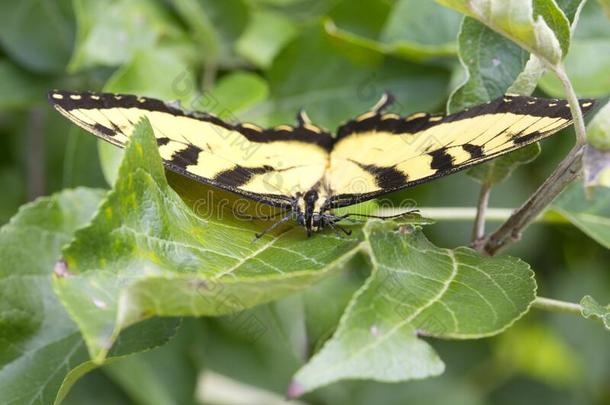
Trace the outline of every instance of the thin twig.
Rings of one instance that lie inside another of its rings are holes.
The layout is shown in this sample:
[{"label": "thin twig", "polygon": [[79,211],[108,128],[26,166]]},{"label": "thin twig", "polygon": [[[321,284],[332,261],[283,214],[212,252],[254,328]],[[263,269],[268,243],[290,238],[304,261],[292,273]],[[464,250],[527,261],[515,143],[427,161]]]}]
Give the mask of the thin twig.
[{"label": "thin twig", "polygon": [[491,184],[483,183],[481,186],[475,219],[473,228],[472,237],[472,246],[478,249],[483,245],[482,243],[485,233],[485,223],[486,213],[488,205],[491,188]]},{"label": "thin twig", "polygon": [[578,177],[582,164],[582,158],[584,147],[580,146],[571,151],[568,155],[551,175],[522,206],[513,213],[504,224],[499,227],[492,235],[488,237],[484,249],[489,255],[494,255],[514,241],[519,240],[522,232],[556,197],[570,183]]},{"label": "thin twig", "polygon": [[501,227],[488,237],[483,249],[490,255],[494,255],[516,240],[520,239],[521,233],[565,188],[569,184],[578,177],[582,167],[582,159],[586,137],[586,132],[583,115],[576,95],[570,81],[562,64],[555,66],[548,66],[557,76],[563,85],[573,118],[576,135],[576,144],[551,175],[534,193]]},{"label": "thin twig", "polygon": [[579,304],[563,301],[547,298],[541,297],[537,297],[532,304],[532,307],[542,310],[552,312],[569,313],[577,315],[581,315],[583,307]]}]

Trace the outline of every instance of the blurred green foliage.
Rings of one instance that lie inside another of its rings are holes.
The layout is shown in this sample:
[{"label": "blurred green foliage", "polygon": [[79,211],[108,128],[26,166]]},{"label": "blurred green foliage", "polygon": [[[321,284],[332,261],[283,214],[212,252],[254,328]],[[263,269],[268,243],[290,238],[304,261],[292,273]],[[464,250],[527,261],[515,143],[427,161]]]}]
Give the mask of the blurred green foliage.
[{"label": "blurred green foliage", "polygon": [[[462,107],[482,95],[500,94],[521,72],[529,58],[520,48],[500,37],[495,48],[470,48],[466,37],[458,37],[462,16],[429,0],[178,0],[48,1],[27,0],[0,3],[0,223],[6,223],[22,204],[36,197],[79,186],[106,188],[113,182],[121,151],[97,145],[96,141],[47,107],[45,93],[52,88],[103,90],[134,93],[182,102],[185,107],[209,111],[230,120],[252,120],[263,126],[293,121],[296,111],[304,106],[314,121],[332,129],[342,121],[369,108],[385,89],[397,95],[396,111],[403,114],[419,110],[443,111],[452,92],[452,103]],[[231,317],[187,319],[169,345],[118,360],[81,378],[65,399],[66,404],[95,403],[185,404],[193,402],[198,376],[211,370],[243,383],[283,395],[293,375],[333,332],[350,298],[367,276],[356,258],[350,271],[336,274],[307,291],[246,311],[267,326],[267,332],[253,342]],[[478,404],[605,404],[610,402],[610,355],[608,335],[600,325],[570,316],[532,312],[506,335],[474,342],[432,341],[448,368],[442,377],[410,383],[342,382],[319,390],[303,398],[308,403],[400,404],[405,403]],[[579,189],[561,197],[555,207],[595,239],[568,225],[536,224],[508,252],[525,260],[536,271],[540,294],[577,302],[588,293],[603,304],[610,301],[610,284],[607,221],[608,198],[598,207],[589,207]],[[582,11],[565,63],[579,97],[607,98],[610,93],[610,24],[607,1],[589,1]],[[542,182],[573,143],[568,131],[545,142],[541,156],[532,163],[521,167],[492,191],[491,206],[516,207]],[[14,262],[4,273],[36,274],[44,258],[28,267],[26,259],[48,242],[57,252],[66,239],[60,233],[85,221],[79,210],[92,210],[94,195],[83,195],[79,207],[58,204],[55,217],[37,217],[45,199],[20,214],[34,226],[47,227],[55,236],[15,247]],[[401,193],[393,199],[414,198],[420,206],[472,206],[477,200],[478,184],[460,173]],[[468,244],[471,222],[442,222],[426,229],[427,237],[437,245],[452,247]],[[58,304],[44,278],[32,280],[28,297],[0,296],[1,301],[17,300],[33,310]],[[540,82],[539,95],[562,97],[561,84],[547,73]],[[22,336],[35,336],[40,327],[24,313]],[[120,354],[155,346],[158,342],[128,342]],[[465,20],[464,27],[488,36],[498,36],[473,20]],[[70,354],[70,367],[87,361],[83,345]],[[11,361],[23,347],[0,349],[1,362]],[[463,81],[464,69],[482,86],[455,88]],[[559,2],[571,22],[576,14],[572,1]],[[476,58],[477,64],[460,65],[457,54],[460,48],[462,58]],[[54,336],[74,340],[75,326]],[[54,370],[41,368],[41,379],[55,377]],[[37,397],[40,403],[54,402],[44,391]],[[7,338],[0,315],[0,344]],[[10,283],[26,283],[27,279],[15,277]],[[163,325],[171,335],[172,322]],[[567,50],[565,31],[561,49]],[[501,75],[492,69],[501,63]]]}]

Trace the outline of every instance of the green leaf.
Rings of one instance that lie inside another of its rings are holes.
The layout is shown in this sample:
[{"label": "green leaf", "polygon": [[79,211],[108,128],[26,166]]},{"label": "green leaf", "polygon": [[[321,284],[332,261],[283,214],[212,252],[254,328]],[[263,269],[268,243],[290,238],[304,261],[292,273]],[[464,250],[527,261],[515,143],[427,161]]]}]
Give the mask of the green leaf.
[{"label": "green leaf", "polygon": [[461,19],[459,15],[451,10],[446,9],[431,1],[407,0],[399,0],[392,9],[380,35],[380,41],[391,49],[391,53],[397,56],[401,56],[411,60],[420,60],[442,56],[450,56],[456,54],[456,45],[455,41],[459,28]]},{"label": "green leaf", "polygon": [[192,404],[194,396],[198,373],[192,358],[192,349],[201,343],[200,339],[195,341],[193,331],[195,324],[195,320],[184,320],[184,323],[174,338],[167,344],[154,350],[147,351],[113,361],[102,367],[104,373],[128,394],[133,403],[155,405]]},{"label": "green leaf", "polygon": [[337,268],[359,250],[358,237],[340,238],[327,234],[308,239],[301,227],[284,228],[253,243],[254,233],[266,228],[269,224],[239,219],[233,212],[252,201],[224,199],[220,191],[204,191],[191,182],[186,187],[196,199],[189,208],[168,185],[150,125],[146,121],[138,126],[128,146],[114,187],[90,224],[76,233],[76,239],[63,251],[70,277],[56,277],[53,282],[56,292],[80,328],[94,362],[102,362],[120,331],[130,325],[152,316],[215,315],[233,313],[276,298],[305,287],[327,275],[330,270]]},{"label": "green leaf", "polygon": [[587,194],[582,186],[583,185],[576,182],[563,191],[557,199],[552,204],[551,209],[565,218],[587,235],[605,247],[610,249],[610,189],[604,187],[592,188]]},{"label": "green leaf", "polygon": [[[472,17],[464,17],[459,37],[459,51],[460,61],[467,71],[465,82],[452,93],[448,105],[448,112],[455,112],[496,98],[506,93],[514,93],[524,95],[532,94],[545,70],[544,65],[536,55],[530,55],[523,49],[503,35],[497,33]],[[569,21],[575,22],[577,12],[584,2],[573,0],[565,0],[560,5],[569,17]],[[548,15],[554,15],[549,10]]]},{"label": "green leaf", "polygon": [[448,112],[453,113],[492,100],[505,94],[507,90],[515,81],[524,69],[529,59],[528,53],[517,45],[473,18],[465,17],[459,34],[459,54],[460,60],[467,71],[466,82],[453,92],[448,103]]},{"label": "green leaf", "polygon": [[341,2],[344,6],[334,10],[330,15],[332,19],[328,21],[325,27],[328,34],[339,41],[378,52],[386,55],[390,55],[414,61],[422,61],[445,56],[453,56],[456,52],[455,37],[460,25],[460,15],[450,10],[442,7],[432,2],[424,2],[412,0],[399,0],[389,12],[384,2]]},{"label": "green leaf", "polygon": [[517,43],[526,50],[537,55],[552,65],[557,65],[567,53],[569,47],[570,33],[569,21],[553,0],[477,0],[473,1],[463,0],[436,0],[441,4],[459,11],[482,22],[486,25]]},{"label": "green leaf", "polygon": [[264,10],[252,13],[250,20],[246,29],[235,45],[238,53],[260,68],[268,68],[280,50],[296,36],[297,30],[294,23],[287,17],[283,14],[271,11]]},{"label": "green leaf", "polygon": [[74,34],[74,27],[72,21],[72,9],[70,0],[62,0],[50,2],[42,2],[38,0],[25,0],[17,3],[8,1],[0,3],[0,44],[4,51],[15,61],[26,68],[41,73],[57,73],[62,71],[70,56],[73,44]]},{"label": "green leaf", "polygon": [[216,115],[230,122],[236,122],[241,112],[267,100],[269,95],[269,87],[266,81],[256,74],[242,71],[236,71],[222,77],[212,89],[202,95],[200,99],[191,103],[193,109],[205,111]]},{"label": "green leaf", "polygon": [[[610,94],[610,78],[607,73],[610,68],[610,23],[597,2],[588,1],[582,11],[571,42],[571,49],[564,62],[565,68],[577,94],[582,97],[600,98]],[[564,90],[562,84],[553,74],[547,74],[540,80],[540,87],[553,97],[564,97]]]},{"label": "green leaf", "polygon": [[582,311],[582,315],[586,318],[590,318],[592,317],[600,319],[603,323],[606,329],[610,330],[610,305],[603,306],[600,304],[592,297],[587,295],[580,302],[581,306],[583,307]]},{"label": "green leaf", "polygon": [[[100,190],[80,189],[68,190],[54,196],[42,198],[22,208],[0,232],[0,403],[52,403],[62,398],[75,380],[94,366],[88,360],[86,349],[78,330],[52,291],[51,278],[54,266],[56,272],[63,272],[61,263],[56,265],[61,246],[70,240],[75,229],[87,222],[94,213],[103,195]],[[155,320],[139,327],[130,329],[120,336],[119,342],[111,355],[124,355],[164,343],[175,331],[175,321]]]},{"label": "green leaf", "polygon": [[434,336],[444,338],[469,339],[493,335],[503,331],[526,312],[535,297],[536,286],[531,269],[521,260],[507,256],[495,258],[483,257],[467,247],[450,250],[436,247],[426,240],[421,231],[411,226],[396,227],[394,223],[375,221],[367,224],[364,230],[373,266],[373,273],[353,298],[342,318],[335,334],[323,347],[295,376],[289,392],[289,396],[297,396],[333,382],[345,379],[373,379],[379,381],[402,381],[433,376],[443,372],[444,364],[428,343],[418,336]]},{"label": "green leaf", "polygon": [[[117,66],[129,61],[137,51],[149,49],[158,44],[162,37],[166,40],[183,35],[172,21],[168,13],[161,7],[157,3],[145,0],[119,0],[108,3],[91,0],[74,0],[74,5],[78,29],[74,53],[68,67],[69,71],[74,72],[97,66]],[[149,69],[147,73],[153,73],[155,69]]]},{"label": "green leaf", "polygon": [[262,124],[294,123],[296,111],[304,107],[315,123],[333,129],[348,118],[367,110],[378,101],[384,91],[388,90],[396,94],[397,102],[394,109],[404,114],[419,110],[432,110],[445,95],[448,81],[447,72],[443,69],[412,64],[394,57],[386,57],[378,52],[341,41],[337,41],[324,32],[322,26],[316,25],[305,32],[285,48],[275,60],[268,73],[270,89],[270,100],[244,112],[241,117]]}]

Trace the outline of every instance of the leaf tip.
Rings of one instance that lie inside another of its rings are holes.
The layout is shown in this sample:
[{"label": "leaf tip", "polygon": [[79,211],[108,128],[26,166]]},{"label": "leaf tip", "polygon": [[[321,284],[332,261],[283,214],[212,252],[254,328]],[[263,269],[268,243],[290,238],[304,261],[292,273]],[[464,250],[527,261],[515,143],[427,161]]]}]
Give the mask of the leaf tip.
[{"label": "leaf tip", "polygon": [[298,398],[300,396],[304,393],[304,389],[302,385],[297,381],[293,379],[289,385],[286,395],[286,396],[289,400],[292,399]]}]

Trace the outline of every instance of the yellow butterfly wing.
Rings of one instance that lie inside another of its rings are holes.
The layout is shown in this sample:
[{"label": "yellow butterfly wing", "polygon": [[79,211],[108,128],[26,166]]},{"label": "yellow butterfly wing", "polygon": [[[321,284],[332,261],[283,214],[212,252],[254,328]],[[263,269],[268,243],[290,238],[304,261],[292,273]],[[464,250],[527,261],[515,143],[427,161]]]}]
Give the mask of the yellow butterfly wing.
[{"label": "yellow butterfly wing", "polygon": [[304,193],[316,185],[324,175],[328,160],[328,152],[332,146],[333,138],[326,131],[302,121],[296,126],[283,125],[275,128],[263,129],[251,124],[231,124],[209,114],[197,112],[188,112],[158,100],[130,95],[102,93],[54,91],[49,94],[49,100],[58,111],[84,129],[117,146],[124,146],[141,118],[147,117],[157,139],[160,154],[167,168],[204,183],[213,185],[276,206],[289,207],[295,193]]},{"label": "yellow butterfly wing", "polygon": [[[451,115],[434,115],[419,113],[406,117],[374,110],[363,114],[340,127],[330,157],[330,164],[326,176],[326,183],[332,197],[328,203],[329,207],[340,207],[371,199],[383,194],[413,186],[487,161],[545,138],[570,125],[572,121],[569,107],[566,101],[507,95],[488,103]],[[594,100],[581,100],[581,107],[585,113],[593,107]]]}]

